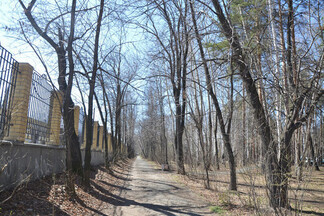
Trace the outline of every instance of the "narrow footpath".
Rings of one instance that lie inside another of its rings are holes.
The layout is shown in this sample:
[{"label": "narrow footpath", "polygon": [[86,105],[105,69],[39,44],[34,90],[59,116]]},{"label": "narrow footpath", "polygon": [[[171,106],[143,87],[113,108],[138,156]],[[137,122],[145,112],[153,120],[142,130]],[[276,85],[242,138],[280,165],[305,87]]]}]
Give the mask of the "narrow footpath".
[{"label": "narrow footpath", "polygon": [[117,204],[114,211],[114,215],[121,216],[125,216],[170,215],[189,215],[193,216],[204,215],[213,215],[209,209],[209,204],[196,194],[178,183],[172,180],[165,175],[162,174],[160,169],[156,169],[148,162],[139,157],[138,156],[133,165],[132,170],[129,176],[129,180],[121,194],[121,198],[124,202],[120,205]]}]

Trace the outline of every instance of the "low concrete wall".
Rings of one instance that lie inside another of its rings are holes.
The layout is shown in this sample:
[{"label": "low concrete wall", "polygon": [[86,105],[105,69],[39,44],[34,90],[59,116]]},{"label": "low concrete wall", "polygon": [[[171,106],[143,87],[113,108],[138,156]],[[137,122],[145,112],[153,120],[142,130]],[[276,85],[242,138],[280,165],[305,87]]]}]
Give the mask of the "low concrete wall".
[{"label": "low concrete wall", "polygon": [[[27,181],[34,180],[50,174],[63,172],[65,169],[65,158],[66,151],[65,147],[52,145],[28,144],[30,143],[20,144],[14,144],[7,142],[0,142],[0,192],[1,191],[6,188],[10,188]],[[92,156],[91,165],[97,165],[104,164],[104,152],[92,150]],[[84,150],[81,150],[82,155],[84,159]],[[4,166],[3,173],[1,171]]]},{"label": "low concrete wall", "polygon": [[[95,166],[97,165],[104,164],[105,160],[104,159],[104,152],[103,152],[99,150],[93,150],[95,149],[91,150],[91,165]],[[85,150],[83,149],[81,149],[82,159],[84,161]]]},{"label": "low concrete wall", "polygon": [[57,173],[62,172],[65,168],[65,148],[57,146],[51,146],[32,144],[20,144],[0,143],[0,167],[6,166],[2,173],[0,175],[0,189],[12,187],[23,182],[36,179],[53,173]]}]

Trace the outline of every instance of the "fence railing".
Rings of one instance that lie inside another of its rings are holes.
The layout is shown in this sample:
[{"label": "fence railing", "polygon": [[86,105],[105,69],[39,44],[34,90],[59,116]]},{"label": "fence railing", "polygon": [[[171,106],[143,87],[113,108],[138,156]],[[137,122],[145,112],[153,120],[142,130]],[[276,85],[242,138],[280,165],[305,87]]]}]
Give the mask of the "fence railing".
[{"label": "fence railing", "polygon": [[0,139],[3,139],[4,136],[8,135],[10,124],[11,115],[12,109],[12,102],[14,95],[14,91],[16,83],[17,76],[18,70],[18,64],[16,60],[11,56],[13,55],[0,45]]},{"label": "fence railing", "polygon": [[32,76],[32,80],[30,94],[27,123],[26,134],[26,141],[34,143],[40,143],[44,144],[50,140],[51,113],[52,113],[54,95],[53,94],[53,88],[47,79],[45,75],[41,75],[34,71]]},{"label": "fence railing", "polygon": [[[11,141],[18,143],[34,143],[50,145],[64,146],[64,129],[61,125],[62,117],[61,109],[63,100],[63,96],[61,92],[55,90],[49,82],[46,76],[38,74],[30,64],[26,63],[17,63],[9,52],[0,46],[0,115],[0,139]],[[75,131],[79,138],[81,148],[85,147],[86,134],[85,132],[86,124],[84,111],[78,106],[74,106],[74,121]],[[100,125],[98,121],[93,121],[93,133],[91,149],[102,151],[104,144],[104,128]],[[109,150],[112,151],[110,135],[107,132]]]}]

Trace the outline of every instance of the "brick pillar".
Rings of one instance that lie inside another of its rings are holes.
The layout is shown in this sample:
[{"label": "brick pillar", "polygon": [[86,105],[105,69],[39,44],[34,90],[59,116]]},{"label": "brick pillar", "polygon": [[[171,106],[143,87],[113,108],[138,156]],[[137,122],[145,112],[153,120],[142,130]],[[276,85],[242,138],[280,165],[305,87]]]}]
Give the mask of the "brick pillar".
[{"label": "brick pillar", "polygon": [[112,145],[112,139],[111,141],[112,138],[110,133],[107,133],[108,141],[108,152],[111,153],[113,152]]},{"label": "brick pillar", "polygon": [[102,151],[104,150],[104,141],[103,137],[104,127],[103,126],[99,126],[99,145],[98,149]]},{"label": "brick pillar", "polygon": [[22,142],[22,144],[25,140],[25,138],[27,123],[28,110],[31,84],[32,80],[33,68],[30,64],[26,63],[19,63],[19,66],[14,94],[12,104],[11,125],[9,131],[9,135],[3,139],[8,140]]},{"label": "brick pillar", "polygon": [[80,112],[80,108],[79,106],[75,106],[74,109],[74,122],[75,132],[78,137],[79,135],[79,129],[78,131],[79,127],[79,122]]},{"label": "brick pillar", "polygon": [[50,118],[51,116],[50,123],[51,121],[50,128],[50,144],[56,145],[60,145],[60,129],[62,114],[61,112],[62,100],[63,97],[61,92],[53,90],[51,96],[51,102],[52,108]]},{"label": "brick pillar", "polygon": [[98,121],[94,121],[93,128],[93,136],[92,143],[91,147],[93,147],[90,149],[97,149],[97,141],[98,129],[98,125],[99,127]]}]

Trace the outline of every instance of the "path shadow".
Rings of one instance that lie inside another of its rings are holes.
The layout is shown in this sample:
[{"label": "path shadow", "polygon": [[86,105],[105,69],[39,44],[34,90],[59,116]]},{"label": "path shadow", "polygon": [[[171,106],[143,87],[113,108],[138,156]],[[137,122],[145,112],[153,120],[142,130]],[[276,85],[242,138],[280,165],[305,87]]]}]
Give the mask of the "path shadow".
[{"label": "path shadow", "polygon": [[291,208],[291,211],[300,213],[305,214],[317,215],[322,216],[324,215],[324,212],[321,213],[321,212],[310,211],[306,210],[300,210],[293,208]]},{"label": "path shadow", "polygon": [[110,173],[110,175],[121,180],[126,181],[131,181],[129,178],[118,175],[113,172],[114,173]]},{"label": "path shadow", "polygon": [[117,174],[115,173],[122,175],[127,175],[127,173],[124,173],[117,170],[112,169],[110,173],[111,174]]},{"label": "path shadow", "polygon": [[[192,206],[167,206],[155,204],[145,203],[138,202],[134,200],[124,198],[120,196],[112,194],[110,191],[108,191],[99,185],[93,182],[92,186],[99,191],[93,190],[90,194],[95,197],[97,199],[115,206],[115,207],[122,206],[129,206],[133,205],[136,206],[140,206],[163,214],[172,216],[178,214],[180,214],[192,216],[198,216],[202,214],[200,214],[194,213],[189,211],[192,209]],[[176,208],[188,208],[188,211],[183,211]],[[209,206],[203,206],[199,208],[206,208]],[[113,214],[116,215],[116,212]],[[100,191],[101,193],[97,192]]]},{"label": "path shadow", "polygon": [[121,190],[132,190],[126,187],[117,185],[111,184],[102,180],[100,180],[101,183],[111,187],[117,188]]},{"label": "path shadow", "polygon": [[141,179],[141,181],[147,182],[155,184],[160,184],[170,187],[174,188],[172,189],[174,190],[179,190],[180,188],[174,185],[159,181],[154,181],[145,179]]},{"label": "path shadow", "polygon": [[74,200],[81,205],[81,206],[94,212],[99,215],[104,216],[109,216],[96,209],[92,208],[88,206],[78,197]]}]

